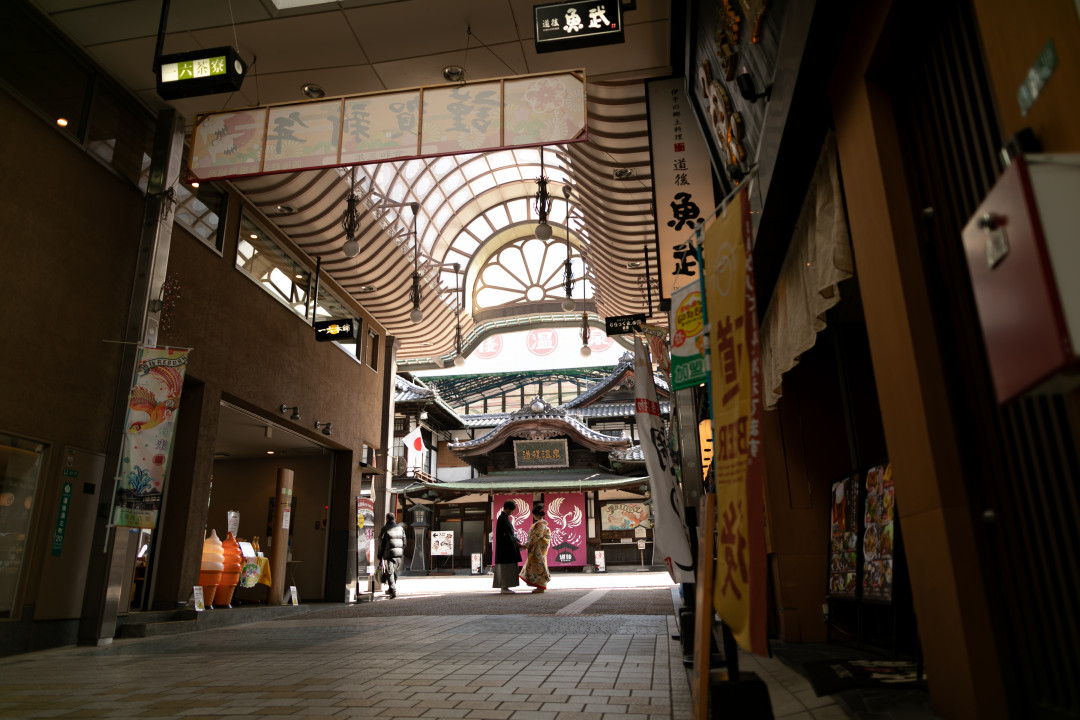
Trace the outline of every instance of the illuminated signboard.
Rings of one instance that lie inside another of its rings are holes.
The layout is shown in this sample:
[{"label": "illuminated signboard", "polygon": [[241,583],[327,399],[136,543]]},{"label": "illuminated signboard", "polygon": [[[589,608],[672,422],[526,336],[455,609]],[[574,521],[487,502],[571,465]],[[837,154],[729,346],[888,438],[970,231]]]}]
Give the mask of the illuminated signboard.
[{"label": "illuminated signboard", "polygon": [[316,340],[320,342],[338,342],[357,341],[357,327],[359,323],[355,320],[350,318],[319,321],[312,324],[316,334]]},{"label": "illuminated signboard", "polygon": [[621,12],[621,0],[589,0],[557,3],[534,6],[535,47],[537,53],[573,49],[625,42]]},{"label": "illuminated signboard", "polygon": [[158,95],[165,100],[238,91],[241,87],[247,67],[233,47],[221,47],[160,56],[155,64],[157,71],[156,83]]}]

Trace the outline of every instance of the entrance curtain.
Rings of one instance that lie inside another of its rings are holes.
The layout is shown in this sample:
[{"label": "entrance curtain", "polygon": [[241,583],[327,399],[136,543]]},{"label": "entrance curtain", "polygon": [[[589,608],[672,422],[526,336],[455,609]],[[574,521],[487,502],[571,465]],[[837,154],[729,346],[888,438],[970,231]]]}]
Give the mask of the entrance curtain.
[{"label": "entrance curtain", "polygon": [[825,140],[784,261],[761,327],[765,408],[775,407],[782,393],[782,375],[797,365],[802,354],[814,346],[817,333],[826,328],[825,315],[840,299],[838,284],[854,274],[850,238],[842,201],[835,137],[830,130]]}]

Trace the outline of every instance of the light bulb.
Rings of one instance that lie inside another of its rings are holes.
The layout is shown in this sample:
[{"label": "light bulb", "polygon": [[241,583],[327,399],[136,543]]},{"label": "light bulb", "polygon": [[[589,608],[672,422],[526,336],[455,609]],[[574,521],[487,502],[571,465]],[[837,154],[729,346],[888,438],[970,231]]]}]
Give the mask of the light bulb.
[{"label": "light bulb", "polygon": [[567,297],[562,302],[561,307],[564,312],[572,312],[575,308],[575,302],[571,298]]},{"label": "light bulb", "polygon": [[461,355],[457,355],[453,362],[455,366],[462,367],[465,363],[465,358]]},{"label": "light bulb", "polygon": [[535,229],[535,236],[541,240],[546,240],[551,238],[552,234],[552,229],[550,225],[545,222],[542,222],[537,225]]},{"label": "light bulb", "polygon": [[354,239],[349,239],[342,245],[342,251],[347,258],[352,258],[358,255],[359,251],[359,243]]},{"label": "light bulb", "polygon": [[418,323],[422,321],[424,316],[422,310],[417,306],[410,314],[410,320],[414,323]]},{"label": "light bulb", "polygon": [[591,348],[587,345],[583,345],[580,350],[581,357],[587,357],[591,356]]}]

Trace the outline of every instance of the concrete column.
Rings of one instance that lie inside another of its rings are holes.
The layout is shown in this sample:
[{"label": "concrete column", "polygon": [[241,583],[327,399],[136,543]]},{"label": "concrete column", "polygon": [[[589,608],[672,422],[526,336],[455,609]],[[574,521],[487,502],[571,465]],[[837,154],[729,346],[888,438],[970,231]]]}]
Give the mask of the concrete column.
[{"label": "concrete column", "polygon": [[271,582],[267,603],[269,605],[281,605],[286,584],[285,573],[289,547],[289,527],[292,521],[292,507],[294,474],[292,470],[279,467],[277,477],[277,484],[270,558]]}]

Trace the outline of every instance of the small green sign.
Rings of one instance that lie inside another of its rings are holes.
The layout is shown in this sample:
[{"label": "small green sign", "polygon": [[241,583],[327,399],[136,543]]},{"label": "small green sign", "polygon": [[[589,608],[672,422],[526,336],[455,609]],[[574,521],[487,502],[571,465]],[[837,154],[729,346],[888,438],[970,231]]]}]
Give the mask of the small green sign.
[{"label": "small green sign", "polygon": [[62,471],[62,475],[65,477],[74,477],[72,478],[78,477],[79,473],[78,471],[70,468],[64,468]]},{"label": "small green sign", "polygon": [[1026,116],[1057,66],[1058,58],[1053,40],[1050,39],[1025,77],[1018,91],[1017,97],[1022,116]]},{"label": "small green sign", "polygon": [[62,552],[67,520],[70,508],[73,485],[69,482],[65,482],[63,486],[53,538],[51,556],[60,556]]}]

